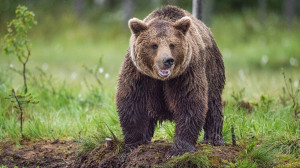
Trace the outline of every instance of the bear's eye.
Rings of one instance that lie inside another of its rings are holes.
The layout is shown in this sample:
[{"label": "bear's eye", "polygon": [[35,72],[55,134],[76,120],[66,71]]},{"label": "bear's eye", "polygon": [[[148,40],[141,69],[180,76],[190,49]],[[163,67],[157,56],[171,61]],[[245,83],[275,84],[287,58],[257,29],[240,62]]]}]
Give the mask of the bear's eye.
[{"label": "bear's eye", "polygon": [[175,46],[173,45],[175,44],[171,44],[169,45],[170,49],[172,49],[173,50]]},{"label": "bear's eye", "polygon": [[154,50],[158,48],[158,45],[157,44],[153,44],[152,46],[152,50],[153,48]]}]

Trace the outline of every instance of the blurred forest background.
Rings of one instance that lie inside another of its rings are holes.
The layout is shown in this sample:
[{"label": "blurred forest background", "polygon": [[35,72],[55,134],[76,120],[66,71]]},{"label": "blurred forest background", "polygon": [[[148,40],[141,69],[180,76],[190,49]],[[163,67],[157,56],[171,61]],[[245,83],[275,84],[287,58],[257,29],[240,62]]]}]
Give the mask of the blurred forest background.
[{"label": "blurred forest background", "polygon": [[[33,105],[24,105],[24,137],[29,138],[51,139],[62,138],[79,140],[84,139],[84,150],[91,150],[106,137],[111,137],[111,130],[118,138],[122,139],[121,131],[114,102],[118,74],[129,45],[130,32],[127,23],[131,17],[144,18],[155,9],[169,4],[178,6],[192,13],[193,0],[187,0],[77,0],[0,0],[0,39],[7,33],[7,25],[15,16],[15,10],[19,4],[27,6],[29,10],[34,12],[38,23],[28,33],[32,44],[31,55],[27,64],[28,72],[28,86],[29,92],[40,103]],[[290,160],[299,161],[300,151],[300,124],[299,120],[300,108],[299,84],[300,72],[300,0],[202,0],[202,16],[204,23],[210,27],[217,44],[223,55],[226,73],[226,84],[223,96],[224,104],[224,124],[223,135],[226,143],[231,143],[231,125],[235,127],[238,144],[244,144],[246,154],[251,153],[246,145],[252,144],[249,139],[256,139],[254,146],[262,141],[265,146],[264,152],[259,153],[259,158],[270,155],[270,149],[275,150],[277,154],[287,155]],[[1,50],[0,55],[0,140],[6,140],[20,142],[19,115],[14,109],[15,104],[8,99],[13,88],[20,94],[23,89],[22,76],[14,72],[23,67],[13,55],[5,55]],[[162,139],[168,141],[172,141],[174,134],[174,123],[166,122],[156,128],[154,139]],[[259,163],[253,156],[247,155],[253,164]]]},{"label": "blurred forest background", "polygon": [[[0,5],[0,35],[6,34],[6,26],[9,21],[14,18],[16,6],[19,4],[25,5],[36,14],[36,18],[38,22],[38,26],[34,26],[32,31],[30,31],[30,37],[33,41],[32,59],[30,63],[32,67],[39,65],[63,78],[72,76],[71,80],[86,74],[76,71],[82,68],[82,65],[89,65],[102,56],[104,63],[104,68],[109,75],[116,79],[122,59],[126,53],[130,32],[127,26],[128,18],[135,17],[142,19],[153,10],[166,4],[176,5],[191,12],[192,14],[192,0],[151,0],[147,1],[127,0],[64,0],[60,1],[34,0],[17,0],[13,1],[9,0],[1,0]],[[227,76],[231,75],[236,76],[248,73],[251,75],[253,70],[260,70],[268,72],[267,69],[278,71],[282,68],[295,69],[299,68],[300,50],[298,46],[299,42],[300,2],[296,0],[260,0],[256,1],[248,0],[202,0],[202,9],[203,21],[210,27],[223,54],[228,73]],[[7,57],[1,56],[1,66],[13,64],[13,60]],[[228,80],[229,86],[232,85],[229,77]]]},{"label": "blurred forest background", "polygon": [[[106,70],[114,76],[117,74],[119,67],[128,45],[129,30],[127,26],[128,19],[135,17],[142,19],[153,10],[166,4],[176,5],[191,12],[192,14],[192,0],[151,0],[147,1],[127,0],[64,0],[60,1],[34,0],[13,1],[9,0],[1,0],[0,5],[0,34],[4,34],[7,28],[6,26],[9,21],[14,18],[17,4],[24,4],[35,13],[38,24],[29,33],[34,42],[32,64],[44,65],[55,71],[56,69],[66,75],[65,72],[71,73],[75,70],[71,67],[81,67],[81,64],[88,64],[94,62],[98,57],[103,56]],[[225,63],[236,71],[249,66],[261,68],[266,68],[279,69],[282,67],[298,67],[299,63],[299,49],[293,41],[299,38],[300,6],[300,2],[296,0],[260,0],[256,1],[248,0],[223,0],[219,1],[209,0],[202,0],[202,10],[203,20],[212,30],[225,58]],[[235,50],[240,50],[239,54],[239,59],[245,60],[244,64],[237,63],[239,60],[229,57],[236,54]],[[64,60],[68,60],[69,64],[64,66],[57,67],[53,64],[60,64],[64,65]],[[268,50],[271,46],[275,50]],[[241,47],[237,47],[242,44],[246,44]],[[76,71],[73,76],[77,75]]]}]

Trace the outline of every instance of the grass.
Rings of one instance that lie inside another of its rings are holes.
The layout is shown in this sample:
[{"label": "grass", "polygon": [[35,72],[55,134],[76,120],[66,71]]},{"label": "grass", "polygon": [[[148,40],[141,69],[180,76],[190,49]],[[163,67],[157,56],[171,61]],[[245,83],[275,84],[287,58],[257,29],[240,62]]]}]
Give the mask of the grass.
[{"label": "grass", "polygon": [[[91,150],[107,137],[112,137],[112,132],[118,139],[122,139],[121,131],[114,101],[118,74],[129,43],[129,30],[118,22],[106,20],[100,23],[77,23],[73,15],[66,15],[56,22],[66,25],[47,35],[42,34],[47,31],[46,23],[41,20],[31,35],[33,44],[31,59],[28,64],[29,69],[36,79],[30,78],[28,87],[30,92],[39,102],[38,104],[25,106],[24,129],[25,138],[32,139],[72,139],[82,142],[83,150]],[[295,81],[295,89],[299,80],[300,42],[300,35],[297,28],[287,29],[283,27],[282,20],[276,15],[269,15],[266,24],[262,26],[251,12],[244,12],[241,17],[236,15],[214,16],[211,29],[224,57],[227,80],[223,98],[227,103],[224,109],[224,124],[223,135],[226,143],[231,143],[231,124],[234,126],[238,144],[245,149],[236,163],[228,163],[228,167],[256,167],[265,164],[279,164],[292,163],[299,158],[300,151],[300,121],[295,118],[289,98],[284,104],[280,99],[284,85],[281,69],[284,68],[287,75],[291,76]],[[9,66],[20,68],[16,60],[0,53],[0,141],[12,141],[17,143],[20,139],[19,116],[13,109],[13,105],[7,98],[12,88],[20,92],[22,88],[21,76],[9,70]],[[156,128],[154,139],[172,141],[174,134],[174,123],[165,122]],[[82,66],[95,67],[99,57],[103,57],[102,67],[104,72],[98,74],[103,85],[98,85],[94,77],[87,72]],[[238,101],[249,102],[253,108],[251,112],[237,106]],[[234,99],[232,93],[244,89],[244,93],[238,99]],[[203,138],[202,131],[199,141]],[[185,155],[179,158],[186,159]],[[280,163],[284,159],[288,161]]]}]

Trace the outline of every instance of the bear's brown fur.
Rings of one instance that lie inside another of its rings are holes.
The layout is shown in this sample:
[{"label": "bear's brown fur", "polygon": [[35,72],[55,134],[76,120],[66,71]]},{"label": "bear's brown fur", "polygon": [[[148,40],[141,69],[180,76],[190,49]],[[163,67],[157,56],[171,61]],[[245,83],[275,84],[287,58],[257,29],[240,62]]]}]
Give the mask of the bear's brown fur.
[{"label": "bear's brown fur", "polygon": [[151,141],[157,122],[167,120],[175,121],[176,126],[175,131],[175,138],[171,149],[166,153],[166,157],[181,155],[185,152],[194,152],[200,130],[204,127],[204,142],[216,145],[223,145],[222,128],[223,122],[221,97],[225,82],[225,74],[222,56],[213,38],[211,31],[202,22],[198,20],[185,10],[172,6],[166,6],[151,13],[142,21],[134,18],[129,21],[129,26],[132,33],[130,40],[130,46],[120,73],[116,98],[116,102],[125,143],[128,149],[134,148],[141,144]]}]

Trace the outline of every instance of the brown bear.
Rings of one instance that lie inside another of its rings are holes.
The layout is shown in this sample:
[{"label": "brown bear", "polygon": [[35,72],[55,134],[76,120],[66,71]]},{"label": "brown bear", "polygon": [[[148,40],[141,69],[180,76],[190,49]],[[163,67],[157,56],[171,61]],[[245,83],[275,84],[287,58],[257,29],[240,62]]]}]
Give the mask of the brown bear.
[{"label": "brown bear", "polygon": [[126,149],[132,150],[140,145],[151,141],[157,122],[161,122],[166,120],[175,121],[175,135],[174,142],[170,150],[166,153],[166,157],[177,156],[187,152],[194,152],[199,133],[204,127],[204,142],[216,145],[223,145],[222,128],[223,124],[222,107],[222,102],[221,97],[225,82],[225,74],[222,56],[215,42],[211,32],[201,21],[192,16],[189,12],[174,6],[167,6],[156,10],[149,14],[143,21],[135,18],[129,20],[129,27],[132,33],[130,40],[130,45],[120,73],[116,98],[116,103],[126,147]]}]

